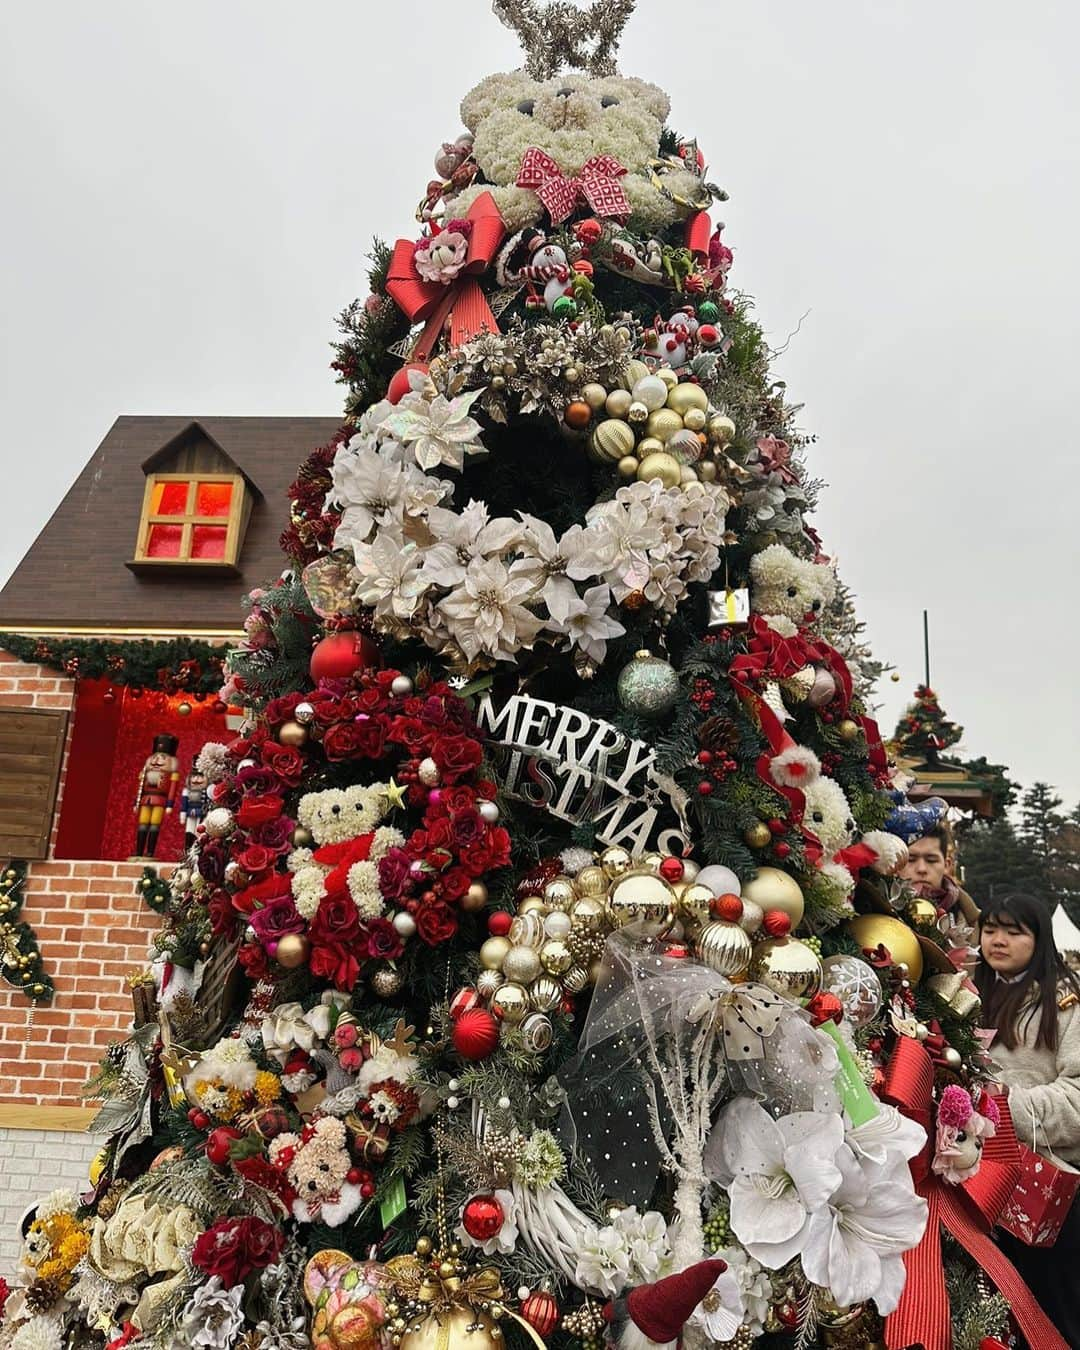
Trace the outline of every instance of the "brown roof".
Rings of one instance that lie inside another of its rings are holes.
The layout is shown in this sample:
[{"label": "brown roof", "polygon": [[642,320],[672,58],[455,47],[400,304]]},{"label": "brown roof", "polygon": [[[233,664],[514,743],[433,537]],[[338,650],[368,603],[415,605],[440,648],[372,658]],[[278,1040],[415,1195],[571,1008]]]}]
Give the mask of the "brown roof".
[{"label": "brown roof", "polygon": [[[288,519],[287,488],[302,461],[313,449],[330,441],[342,421],[334,417],[232,417],[120,416],[0,593],[0,631],[32,627],[171,630],[236,629],[242,621],[241,596],[277,576],[284,564],[277,540]],[[147,471],[165,468],[163,453],[175,442],[201,434],[235,465],[252,488],[253,507],[238,559],[238,575],[171,573],[167,568],[152,576],[134,574],[126,565],[134,555]]]}]

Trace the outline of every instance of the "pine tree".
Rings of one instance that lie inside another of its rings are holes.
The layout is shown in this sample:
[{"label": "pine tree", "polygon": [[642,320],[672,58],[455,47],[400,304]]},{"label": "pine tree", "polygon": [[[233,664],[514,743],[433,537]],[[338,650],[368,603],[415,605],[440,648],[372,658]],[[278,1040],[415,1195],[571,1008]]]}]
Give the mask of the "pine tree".
[{"label": "pine tree", "polygon": [[[497,1346],[502,1305],[512,1306],[557,1349],[597,1345],[607,1300],[721,1250],[740,1275],[739,1341],[786,1323],[804,1348],[827,1340],[836,1304],[857,1305],[867,1343],[878,1338],[874,1296],[886,1296],[926,1221],[902,1146],[876,1134],[873,1168],[857,1135],[890,1055],[915,1061],[913,1080],[942,1086],[926,1037],[952,1083],[977,1084],[981,1060],[971,1014],[922,977],[926,941],[950,970],[957,941],[890,882],[910,804],[897,799],[867,700],[876,664],[809,519],[818,489],[804,462],[809,441],[769,368],[770,352],[749,300],[727,288],[732,256],[707,212],[725,194],[708,180],[699,146],[664,127],[668,98],[653,86],[613,76],[615,45],[632,0],[600,0],[588,13],[532,0],[497,0],[496,11],[524,37],[529,69],[484,80],[462,104],[470,134],[440,148],[417,235],[373,250],[370,297],[346,308],[333,365],[346,388],[343,432],[308,458],[291,489],[283,575],[250,597],[243,646],[229,656],[227,691],[250,715],[235,741],[202,750],[214,800],[190,857],[173,871],[159,940],[161,1013],[109,1053],[94,1084],[108,1145],[86,1210],[50,1196],[50,1211],[77,1230],[33,1295],[53,1341],[88,1343],[113,1318],[115,1253],[137,1296],[159,1274],[142,1324],[154,1346],[243,1343],[296,1347],[380,1336],[411,1350],[434,1338],[456,1350]],[[836,1185],[814,1204],[813,1231],[832,1232],[844,1203],[863,1207],[843,1239],[778,1250],[752,1216],[775,1187],[800,1212],[787,1172],[793,1140]],[[924,744],[944,749],[960,735],[923,690]],[[982,1326],[964,1295],[956,1334]],[[913,1284],[898,1315],[910,1321],[925,1292]],[[730,1199],[741,1184],[754,1195],[749,1218]],[[874,1246],[881,1203],[889,1243]]]},{"label": "pine tree", "polygon": [[1053,838],[1064,823],[1064,818],[1057,812],[1063,800],[1056,795],[1050,785],[1044,782],[1037,782],[1022,795],[1018,836],[1033,849],[1043,861],[1044,866],[1049,864]]},{"label": "pine tree", "polygon": [[959,858],[963,871],[964,886],[979,906],[984,907],[1009,892],[1022,892],[1046,898],[1048,886],[1047,870],[1044,859],[1030,841],[1020,836],[1007,816],[998,816],[990,822],[976,822],[960,836]]}]

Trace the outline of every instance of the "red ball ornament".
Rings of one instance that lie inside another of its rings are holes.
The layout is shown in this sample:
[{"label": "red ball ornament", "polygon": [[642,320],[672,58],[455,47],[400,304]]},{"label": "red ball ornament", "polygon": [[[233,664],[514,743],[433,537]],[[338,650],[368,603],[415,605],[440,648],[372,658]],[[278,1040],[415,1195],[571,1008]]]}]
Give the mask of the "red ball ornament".
[{"label": "red ball ornament", "polygon": [[218,1166],[223,1166],[229,1161],[231,1144],[234,1140],[238,1140],[243,1137],[240,1131],[228,1126],[219,1126],[212,1131],[208,1137],[205,1147],[205,1153],[208,1161]]},{"label": "red ball ornament", "polygon": [[667,856],[662,859],[658,869],[661,877],[670,884],[675,884],[681,881],[686,871],[682,860],[673,856]]},{"label": "red ball ornament", "polygon": [[741,897],[733,893],[726,893],[710,901],[710,911],[715,918],[723,921],[737,923],[741,919],[743,912],[743,903]]},{"label": "red ball ornament", "polygon": [[787,858],[791,852],[791,846],[787,842],[780,840],[774,846],[773,851],[776,857],[781,860]]},{"label": "red ball ornament", "polygon": [[451,1037],[455,1049],[464,1059],[476,1061],[484,1059],[494,1051],[499,1041],[499,1028],[495,1017],[484,1008],[474,1008],[464,1012],[454,1022]]},{"label": "red ball ornament", "polygon": [[705,347],[714,347],[720,340],[720,334],[718,329],[714,325],[708,324],[701,324],[697,331],[697,336],[701,345]]},{"label": "red ball ornament", "polygon": [[410,372],[416,371],[427,374],[428,364],[420,362],[413,362],[403,366],[391,377],[386,396],[388,401],[392,404],[396,405],[404,395],[410,392]]},{"label": "red ball ornament", "polygon": [[360,669],[381,665],[381,656],[379,648],[371,639],[355,631],[335,633],[327,636],[317,644],[311,656],[309,668],[312,679],[317,683],[325,679],[346,679]]},{"label": "red ball ornament", "polygon": [[548,857],[543,859],[522,876],[515,889],[515,896],[518,903],[528,897],[541,894],[545,885],[562,871],[562,863],[558,857]]},{"label": "red ball ornament", "polygon": [[777,835],[782,834],[785,829],[785,822],[778,818],[771,818],[766,822],[769,829],[772,834]]},{"label": "red ball ornament", "polygon": [[449,1004],[449,1014],[452,1020],[456,1020],[466,1013],[478,1007],[481,1001],[478,991],[472,988],[461,988],[451,998]]},{"label": "red ball ornament", "polygon": [[520,1306],[520,1315],[538,1334],[541,1338],[546,1338],[557,1324],[559,1316],[559,1307],[554,1297],[549,1291],[538,1291],[528,1295]]},{"label": "red ball ornament", "polygon": [[762,923],[762,927],[769,937],[778,938],[786,936],[791,931],[791,917],[781,910],[772,910],[765,913]]},{"label": "red ball ornament", "polygon": [[465,1203],[462,1214],[462,1225],[469,1236],[479,1243],[486,1242],[497,1235],[505,1222],[505,1213],[499,1200],[492,1194],[475,1196]]},{"label": "red ball ornament", "polygon": [[488,917],[488,930],[490,935],[500,937],[507,936],[513,923],[513,916],[505,911],[496,911]]}]

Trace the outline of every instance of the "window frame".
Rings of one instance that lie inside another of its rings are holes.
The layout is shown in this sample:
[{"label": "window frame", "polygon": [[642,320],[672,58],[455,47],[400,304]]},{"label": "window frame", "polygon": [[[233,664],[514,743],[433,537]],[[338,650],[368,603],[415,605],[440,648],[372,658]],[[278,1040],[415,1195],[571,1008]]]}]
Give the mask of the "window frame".
[{"label": "window frame", "polygon": [[[134,561],[139,567],[234,568],[239,550],[246,485],[242,475],[192,471],[182,473],[147,473]],[[227,516],[200,516],[195,510],[197,488],[199,483],[229,483],[233,487]],[[188,484],[187,508],[182,515],[162,515],[151,511],[154,493],[159,484],[181,482]],[[226,529],[224,554],[219,558],[196,558],[190,556],[193,526],[222,527]],[[151,528],[156,525],[179,525],[181,529],[180,551],[175,557],[151,556],[147,551]]]}]

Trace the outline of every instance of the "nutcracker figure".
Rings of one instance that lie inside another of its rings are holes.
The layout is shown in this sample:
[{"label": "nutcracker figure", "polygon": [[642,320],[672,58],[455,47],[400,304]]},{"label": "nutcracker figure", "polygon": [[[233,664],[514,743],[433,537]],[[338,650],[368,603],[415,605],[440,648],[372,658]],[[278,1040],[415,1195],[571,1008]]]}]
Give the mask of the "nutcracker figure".
[{"label": "nutcracker figure", "polygon": [[140,778],[136,799],[135,812],[137,816],[137,857],[154,857],[162,819],[173,810],[179,779],[179,762],[176,756],[178,737],[164,734],[154,737],[153,751],[144,764]]},{"label": "nutcracker figure", "polygon": [[193,766],[184,783],[181,794],[180,821],[185,831],[185,846],[190,848],[195,839],[198,826],[205,816],[209,808],[209,778],[197,768]]}]

